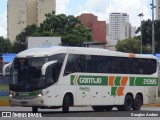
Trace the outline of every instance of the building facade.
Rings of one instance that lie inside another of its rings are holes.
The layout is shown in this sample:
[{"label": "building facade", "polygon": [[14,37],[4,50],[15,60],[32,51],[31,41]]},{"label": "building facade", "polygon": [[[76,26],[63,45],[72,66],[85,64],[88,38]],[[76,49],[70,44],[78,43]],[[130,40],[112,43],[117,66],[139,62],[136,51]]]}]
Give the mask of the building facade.
[{"label": "building facade", "polygon": [[160,0],[156,0],[156,19],[160,19]]},{"label": "building facade", "polygon": [[38,26],[45,20],[45,16],[43,16],[47,13],[51,13],[51,12],[56,10],[56,0],[8,0],[7,11],[8,15],[7,16],[7,24],[8,28],[7,29],[7,33],[8,37],[11,42],[14,42],[16,37],[23,29],[29,25],[30,25],[34,24]]},{"label": "building facade", "polygon": [[113,41],[113,40],[118,41],[119,39],[119,31],[121,26],[122,26],[127,22],[128,24],[129,20],[129,15],[126,13],[110,13],[109,16],[110,28],[109,26],[110,40]]},{"label": "building facade", "polygon": [[122,40],[127,39],[131,37],[131,38],[135,36],[136,27],[134,27],[130,24],[129,19],[129,15],[126,13],[110,13],[109,16],[109,24],[110,22],[109,32],[110,40],[108,42],[109,44],[107,45],[113,47],[117,44],[118,40]]},{"label": "building facade", "polygon": [[132,25],[128,22],[127,24],[127,21],[124,25],[120,26],[119,33],[119,40],[122,40],[134,37],[135,35],[136,37],[135,30],[136,32],[136,27],[130,26]]},{"label": "building facade", "polygon": [[84,25],[85,26],[90,29],[91,29],[92,33],[92,36],[95,42],[105,43],[107,42],[106,39],[106,28],[107,30],[106,25],[106,21],[98,21],[97,16],[94,15],[89,13],[86,13],[82,14],[79,16],[78,17]]}]

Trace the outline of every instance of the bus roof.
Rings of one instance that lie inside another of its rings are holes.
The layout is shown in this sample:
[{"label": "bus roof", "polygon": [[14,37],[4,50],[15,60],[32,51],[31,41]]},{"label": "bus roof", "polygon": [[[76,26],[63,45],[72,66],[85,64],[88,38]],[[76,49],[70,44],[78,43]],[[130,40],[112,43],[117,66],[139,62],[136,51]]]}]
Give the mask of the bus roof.
[{"label": "bus roof", "polygon": [[54,47],[42,48],[36,48],[28,49],[19,53],[18,55],[17,53],[17,57],[40,57],[49,56],[60,53],[65,53],[78,54],[95,55],[112,56],[131,57],[146,58],[151,58],[156,59],[156,57],[154,56],[143,55],[139,54],[127,53],[115,51],[108,50],[108,49],[97,48],[93,48],[77,47],[72,47],[56,46],[52,46]]}]

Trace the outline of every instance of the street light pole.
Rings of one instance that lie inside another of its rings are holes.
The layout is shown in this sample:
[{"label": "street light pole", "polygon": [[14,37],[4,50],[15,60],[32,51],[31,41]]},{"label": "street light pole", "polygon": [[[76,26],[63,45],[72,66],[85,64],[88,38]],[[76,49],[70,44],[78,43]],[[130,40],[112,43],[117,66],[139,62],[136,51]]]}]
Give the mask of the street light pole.
[{"label": "street light pole", "polygon": [[151,5],[152,13],[152,54],[155,55],[155,38],[154,25],[154,8],[156,8],[156,6],[154,6],[154,0],[152,0],[152,4],[149,5]]},{"label": "street light pole", "polygon": [[141,43],[140,50],[141,48],[140,52],[142,55],[142,49],[143,45],[142,38],[142,17],[144,16],[143,13],[140,13],[138,16],[140,17],[140,21],[141,25],[140,23],[141,28],[140,26],[141,36]]}]

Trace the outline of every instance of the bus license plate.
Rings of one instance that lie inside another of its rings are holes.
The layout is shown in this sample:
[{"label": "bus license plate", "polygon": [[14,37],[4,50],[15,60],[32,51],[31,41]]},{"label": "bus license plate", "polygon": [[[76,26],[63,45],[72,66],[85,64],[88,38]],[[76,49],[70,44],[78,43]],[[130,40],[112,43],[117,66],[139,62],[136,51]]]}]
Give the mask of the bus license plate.
[{"label": "bus license plate", "polygon": [[22,106],[23,105],[27,105],[27,101],[21,101]]}]

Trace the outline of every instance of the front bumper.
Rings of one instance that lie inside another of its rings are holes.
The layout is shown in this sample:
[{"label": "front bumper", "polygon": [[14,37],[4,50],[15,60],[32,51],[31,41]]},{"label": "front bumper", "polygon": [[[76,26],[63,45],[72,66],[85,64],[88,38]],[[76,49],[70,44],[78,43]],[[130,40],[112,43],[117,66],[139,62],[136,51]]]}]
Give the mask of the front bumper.
[{"label": "front bumper", "polygon": [[46,106],[45,103],[44,98],[42,97],[37,97],[33,99],[21,99],[23,98],[19,99],[15,99],[14,97],[10,97],[9,100],[10,105],[13,106],[22,106],[26,107],[35,106]]}]

